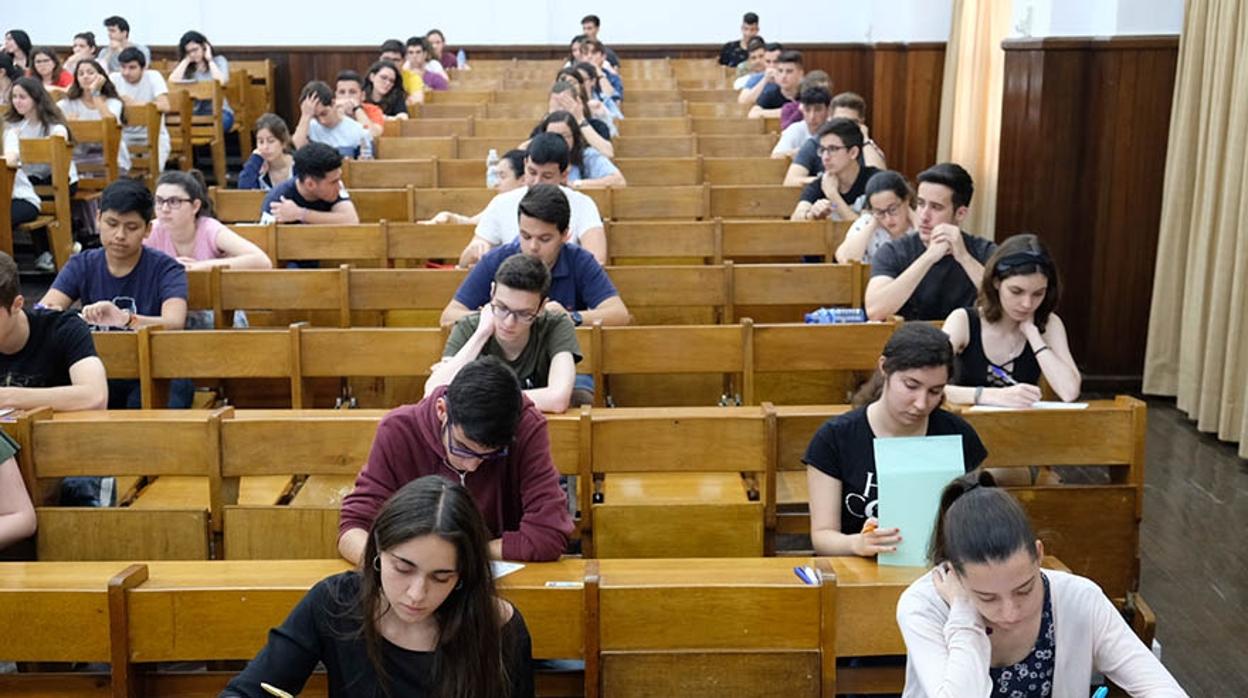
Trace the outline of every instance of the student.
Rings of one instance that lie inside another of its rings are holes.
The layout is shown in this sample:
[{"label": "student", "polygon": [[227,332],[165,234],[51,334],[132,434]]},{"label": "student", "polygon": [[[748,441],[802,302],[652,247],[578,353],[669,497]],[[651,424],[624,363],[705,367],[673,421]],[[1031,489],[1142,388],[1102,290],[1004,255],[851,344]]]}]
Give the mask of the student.
[{"label": "student", "polygon": [[953,163],[939,163],[920,173],[918,177],[917,210],[918,228],[916,232],[884,244],[872,258],[872,275],[866,290],[864,302],[868,318],[882,321],[896,313],[909,320],[940,320],[956,309],[970,305],[976,297],[984,272],[983,264],[997,248],[991,241],[970,235],[958,227],[967,215],[974,191],[973,180],[963,168]]},{"label": "student", "polygon": [[946,389],[946,397],[953,402],[1019,407],[1027,407],[1042,398],[1039,382],[1043,376],[1061,400],[1069,402],[1079,398],[1081,375],[1070,353],[1064,324],[1054,311],[1060,297],[1059,277],[1048,251],[1035,234],[1022,234],[1007,238],[987,261],[975,306],[953,310],[945,320],[943,330],[949,337],[955,352],[955,378]]},{"label": "student", "polygon": [[478,312],[464,316],[454,324],[443,354],[443,360],[436,365],[425,386],[426,397],[437,387],[449,383],[460,369],[481,355],[495,356],[503,360],[517,374],[526,395],[540,411],[559,413],[566,411],[572,398],[577,364],[582,358],[573,323],[567,314],[544,311],[551,282],[550,270],[539,259],[518,253],[504,260],[495,274],[489,301]]},{"label": "student", "polygon": [[770,84],[774,84],[777,76],[777,64],[780,56],[784,51],[783,45],[778,42],[764,44],[763,61],[763,71],[749,75],[739,91],[737,99],[739,104],[745,104],[754,105],[764,89]]},{"label": "student", "polygon": [[722,65],[734,67],[748,59],[749,53],[749,41],[759,34],[759,16],[753,12],[747,12],[743,15],[741,27],[741,38],[730,41],[724,44],[721,50],[718,62]]},{"label": "student", "polygon": [[612,50],[604,45],[599,38],[600,18],[596,15],[590,14],[582,18],[581,23],[583,34],[585,38],[584,50],[590,51],[594,50],[593,44],[597,44],[598,49],[602,52],[612,68],[618,70],[620,63],[618,55]]},{"label": "student", "polygon": [[[20,140],[58,136],[72,143],[65,117],[37,78],[23,77],[15,81],[10,91],[11,107],[4,116],[3,156],[7,166],[19,168],[14,176],[11,208],[12,226],[15,231],[19,225],[37,219],[42,201],[33,187],[51,183],[51,167],[45,164],[21,164]],[[35,269],[50,273],[55,267],[46,229],[32,231],[31,236],[36,254]],[[71,160],[69,167],[69,191],[71,195],[77,192],[78,170]]]},{"label": "student", "polygon": [[[159,171],[163,171],[171,149],[171,142],[164,115],[171,110],[166,82],[159,72],[146,69],[147,57],[134,46],[123,49],[117,59],[121,71],[110,73],[110,79],[124,105],[133,106],[154,103],[160,113],[160,132],[157,151]],[[123,126],[123,139],[129,146],[144,147],[148,145],[147,128],[143,125]]]},{"label": "student", "polygon": [[[169,74],[169,82],[200,82],[212,80],[224,87],[229,83],[229,66],[226,58],[216,53],[204,35],[197,31],[186,31],[179,40],[178,47],[179,62]],[[224,132],[230,132],[234,123],[235,114],[227,100],[223,100],[222,111],[222,120]],[[212,115],[213,102],[209,100],[195,100],[192,111],[196,115]]]},{"label": "student", "polygon": [[359,217],[346,189],[342,184],[342,154],[325,143],[312,142],[301,147],[293,153],[292,177],[273,187],[266,196],[261,206],[261,223],[359,224]]},{"label": "student", "polygon": [[420,36],[411,36],[406,43],[406,59],[401,67],[404,88],[408,95],[407,102],[410,105],[424,102],[426,91],[443,91],[449,89],[449,84],[445,76],[429,68],[430,48],[426,39]]},{"label": "student", "polygon": [[875,529],[878,490],[873,443],[876,438],[950,435],[961,435],[965,468],[969,472],[978,467],[988,454],[973,428],[963,418],[941,409],[944,388],[952,373],[953,355],[947,337],[939,330],[925,323],[904,323],[893,333],[884,348],[873,385],[882,382],[881,392],[870,404],[828,420],[816,432],[803,457],[807,473],[810,502],[812,542],[817,555],[855,555],[867,557],[894,550],[904,533],[897,528]]},{"label": "student", "polygon": [[[596,205],[588,196],[566,187],[568,164],[568,148],[565,140],[549,132],[534,137],[529,143],[525,163],[525,186],[494,197],[481,214],[472,239],[460,257],[459,266],[470,267],[497,246],[512,243],[520,234],[519,207],[529,188],[539,184],[558,184],[572,210],[570,224],[562,227],[571,233],[568,241],[576,243],[602,265],[607,260],[607,247],[604,227]],[[490,277],[485,280],[487,286]]]},{"label": "student", "polygon": [[[832,87],[830,78],[826,72],[821,70],[814,70],[805,74],[798,86],[799,99],[795,102],[786,103],[781,109],[780,126],[782,133],[795,123],[802,120],[803,116],[800,99],[800,95],[806,90],[813,87],[820,87],[827,91],[831,94]],[[812,135],[818,123],[808,131]],[[829,113],[827,118],[833,118],[833,114]]]},{"label": "student", "polygon": [[485,255],[464,280],[442,313],[440,325],[452,324],[487,303],[494,274],[503,261],[512,255],[520,252],[539,259],[551,270],[552,284],[545,310],[568,315],[576,327],[602,319],[604,325],[623,325],[629,322],[628,311],[601,265],[583,247],[569,244],[571,210],[565,190],[550,184],[537,184],[527,188],[517,205],[519,237]]},{"label": "student", "polygon": [[550,133],[562,136],[569,150],[569,165],[566,177],[570,187],[574,189],[591,188],[622,187],[627,185],[625,178],[611,161],[595,148],[587,144],[576,118],[566,111],[556,111],[547,115],[536,127],[533,134]]},{"label": "student", "polygon": [[379,50],[378,62],[388,62],[397,66],[401,65],[404,59],[405,49],[404,43],[397,39],[389,39],[384,41]]},{"label": "student", "polygon": [[[0,390],[0,407],[27,410],[47,406],[58,412],[103,409],[108,405],[108,387],[105,367],[97,355],[88,326],[77,314],[42,308],[28,309],[21,293],[17,265],[9,255],[0,252],[0,348],[0,370],[3,380]],[[0,452],[0,461],[6,458]]]},{"label": "student", "polygon": [[[498,163],[494,164],[495,182],[493,189],[500,194],[508,192],[518,188],[526,186],[525,175],[525,165],[526,151],[521,149],[513,149],[503,154]],[[484,210],[474,215],[469,216],[449,211],[440,211],[427,221],[420,221],[425,224],[441,224],[474,225],[478,224],[484,214]]]},{"label": "student", "polygon": [[779,139],[771,154],[772,159],[792,158],[806,141],[812,138],[819,128],[829,120],[831,96],[825,88],[816,86],[806,88],[800,93],[799,100],[801,118],[783,130]]},{"label": "student", "polygon": [[104,20],[109,39],[109,44],[99,50],[98,59],[111,73],[120,71],[124,62],[121,58],[121,54],[128,48],[134,48],[143,54],[142,66],[150,63],[151,57],[150,51],[147,46],[135,43],[130,40],[130,27],[127,21],[119,16],[110,16]]},{"label": "student", "polygon": [[1073,574],[1040,569],[1045,550],[1021,506],[1009,493],[994,486],[991,474],[979,473],[958,478],[944,489],[929,554],[933,569],[912,583],[901,595],[895,615],[907,649],[905,697],[914,698],[933,696],[1052,696],[1056,698],[1088,697],[1094,674],[1102,675],[1132,696],[1168,698],[1187,695],[1147,647],[1134,634],[1117,609],[1093,581]]},{"label": "student", "polygon": [[41,47],[33,50],[31,76],[39,78],[46,88],[66,88],[73,82],[73,75],[68,71],[62,68],[59,58],[53,49]]},{"label": "student", "polygon": [[286,123],[279,115],[267,113],[260,116],[255,123],[255,148],[243,167],[238,180],[238,189],[268,191],[286,182],[292,175],[294,159],[293,155],[294,145]]},{"label": "student", "polygon": [[[135,330],[144,325],[181,330],[186,324],[188,290],[186,270],[175,259],[143,245],[153,214],[153,196],[140,181],[120,178],[104,189],[99,199],[97,226],[103,247],[84,251],[70,258],[40,302],[43,307],[66,311],[74,302],[82,302],[82,317],[88,323],[102,327]],[[140,404],[138,381],[110,381],[109,409],[138,408]],[[193,389],[189,382],[174,381],[169,407],[189,407]]]},{"label": "student", "polygon": [[351,105],[335,101],[335,94],[326,83],[318,80],[306,84],[300,94],[300,118],[292,137],[295,147],[301,148],[311,142],[326,144],[334,148],[345,158],[371,159],[373,150],[372,137],[366,128],[349,112]]},{"label": "student", "polygon": [[0,432],[0,553],[13,544],[31,537],[36,533],[37,519],[33,505],[16,461],[15,456],[19,449],[17,443],[4,432]]},{"label": "student", "polygon": [[[589,108],[590,117],[588,123],[600,137],[608,140],[618,135],[618,127],[615,121],[624,117],[618,101],[609,97],[615,92],[610,83],[592,63],[578,62],[572,66],[561,69],[557,76],[557,80],[565,81],[576,85],[581,91],[581,96]],[[606,125],[605,133],[600,125]]]},{"label": "student", "polygon": [[819,144],[819,153],[824,166],[824,173],[804,187],[791,219],[795,220],[812,220],[828,218],[835,220],[853,220],[865,205],[866,182],[879,171],[874,168],[860,166],[858,161],[862,146],[861,132],[852,121],[842,118],[834,118],[818,128],[815,137]]},{"label": "student", "polygon": [[560,111],[568,112],[578,119],[578,127],[587,144],[595,148],[603,155],[608,158],[614,157],[614,148],[610,140],[611,136],[610,127],[604,122],[593,117],[588,101],[588,96],[583,86],[559,79],[552,86],[548,103],[548,114]]},{"label": "student", "polygon": [[233,269],[268,269],[272,267],[270,259],[258,246],[233,231],[214,218],[202,176],[197,170],[164,172],[158,180],[155,197],[156,220],[143,244],[174,258],[189,271],[207,270],[217,266],[227,266]]},{"label": "student", "polygon": [[835,253],[835,261],[842,264],[855,261],[869,264],[876,251],[886,243],[911,233],[915,230],[913,204],[914,194],[903,176],[894,171],[881,171],[871,176],[866,185],[865,192],[866,205],[862,214],[851,227]]},{"label": "student", "polygon": [[31,66],[32,43],[27,32],[19,29],[6,31],[4,39],[4,51],[10,58],[15,66],[24,70],[29,70]]},{"label": "student", "polygon": [[748,60],[737,65],[737,76],[733,83],[733,89],[740,91],[750,89],[762,79],[768,66],[766,59],[767,54],[766,41],[757,36],[750,39],[748,46]]},{"label": "student", "polygon": [[776,62],[775,72],[767,74],[754,89],[758,91],[757,98],[754,105],[746,115],[750,118],[779,118],[783,105],[797,99],[799,84],[804,75],[802,55],[799,51],[787,50],[781,53]]},{"label": "student", "polygon": [[[93,59],[85,58],[76,63],[73,82],[57,105],[67,120],[101,120],[110,116],[119,123],[123,123],[123,104],[115,87],[105,74],[102,66]],[[99,143],[75,143],[73,159],[77,165],[100,165],[103,161],[103,145]],[[118,144],[118,166],[120,175],[128,173],[131,163],[128,147],[124,141]]]},{"label": "student", "polygon": [[406,101],[407,95],[403,87],[401,75],[396,63],[385,61],[378,61],[371,66],[365,78],[364,91],[364,104],[377,106],[386,119],[409,119]]},{"label": "student", "polygon": [[6,53],[0,51],[0,105],[9,105],[10,101],[11,84],[24,75],[24,71],[13,65],[11,57]]},{"label": "student", "polygon": [[459,66],[457,54],[450,51],[446,43],[445,37],[442,31],[438,29],[431,29],[426,33],[425,37],[430,49],[429,54],[432,58],[438,61],[445,70],[457,68],[466,68],[466,66]]},{"label": "student", "polygon": [[367,462],[357,478],[354,489],[342,502],[338,548],[344,558],[357,564],[366,557],[367,531],[382,503],[407,482],[432,474],[467,488],[489,528],[489,557],[523,561],[548,561],[560,558],[573,525],[550,451],[545,418],[523,394],[515,374],[498,358],[486,355],[464,366],[447,386],[439,387],[418,403],[393,410],[380,422]]},{"label": "student", "polygon": [[622,79],[616,70],[618,64],[610,61],[610,50],[601,42],[594,39],[587,39],[583,44],[588,62],[596,68],[603,79],[610,85],[609,98],[617,102],[622,101],[624,94],[624,87]]},{"label": "student", "polygon": [[[863,146],[859,161],[860,165],[873,167],[882,170],[887,168],[883,150],[870,138],[865,121],[866,102],[855,93],[845,92],[832,97],[830,118],[848,118],[858,124],[863,136]],[[785,186],[794,186],[807,183],[823,173],[823,165],[817,153],[818,142],[807,141],[797,152],[783,182]]]},{"label": "student", "polygon": [[364,79],[356,72],[351,69],[338,72],[335,85],[335,104],[344,114],[348,114],[367,132],[370,139],[380,138],[383,132],[384,114],[380,108],[364,100]]},{"label": "student", "polygon": [[265,683],[293,695],[299,693],[319,664],[325,667],[329,696],[378,696],[484,698],[532,698],[534,692],[531,638],[520,611],[497,595],[488,552],[488,530],[467,489],[430,475],[405,484],[381,507],[364,538],[358,568],[318,581],[278,628],[271,630],[267,644],[221,694],[226,697],[269,698]]},{"label": "student", "polygon": [[[63,68],[73,74],[76,69],[77,64],[84,60],[96,61],[98,49],[94,33],[88,31],[75,34],[71,43],[71,55],[65,60]],[[100,72],[106,74],[107,70],[101,69]]]}]

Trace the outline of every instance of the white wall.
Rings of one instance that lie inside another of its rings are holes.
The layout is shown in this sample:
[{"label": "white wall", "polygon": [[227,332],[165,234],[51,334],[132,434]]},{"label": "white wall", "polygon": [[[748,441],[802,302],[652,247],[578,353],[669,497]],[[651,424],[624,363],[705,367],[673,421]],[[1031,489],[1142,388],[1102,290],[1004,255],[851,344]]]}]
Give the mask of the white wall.
[{"label": "white wall", "polygon": [[1051,37],[1072,36],[1155,35],[1178,34],[1182,28],[1184,5],[1183,0],[1014,0],[1011,36]]},{"label": "white wall", "polygon": [[759,13],[761,34],[767,39],[789,42],[945,41],[949,31],[953,0],[821,0],[805,3],[800,11],[754,0],[675,2],[668,0],[631,0],[595,5],[571,0],[481,0],[462,2],[360,2],[353,0],[135,0],[102,3],[91,0],[52,0],[53,12],[39,2],[0,0],[0,26],[27,30],[35,44],[67,45],[74,33],[90,29],[101,41],[107,37],[101,21],[113,12],[128,18],[135,41],[170,46],[186,29],[198,29],[218,45],[374,45],[389,37],[402,39],[433,27],[442,29],[452,44],[564,44],[579,31],[579,18],[593,11],[603,18],[602,37],[606,43],[671,45],[721,43],[739,36],[740,17],[748,10]]}]

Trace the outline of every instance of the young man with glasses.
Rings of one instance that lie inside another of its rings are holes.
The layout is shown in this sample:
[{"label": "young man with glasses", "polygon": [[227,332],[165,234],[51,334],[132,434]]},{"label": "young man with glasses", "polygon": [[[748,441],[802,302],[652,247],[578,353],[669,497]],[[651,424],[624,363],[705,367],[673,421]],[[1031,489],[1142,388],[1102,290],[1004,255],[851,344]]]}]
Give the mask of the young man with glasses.
[{"label": "young man with glasses", "polygon": [[517,377],[499,358],[486,355],[462,367],[447,386],[439,386],[420,402],[393,410],[379,424],[368,460],[357,478],[353,491],[342,500],[338,546],[341,555],[358,566],[372,521],[382,504],[403,485],[422,476],[437,475],[467,488],[490,529],[492,558],[523,561],[555,561],[564,551],[573,524],[551,455],[545,417],[523,394]]},{"label": "young man with glasses", "polygon": [[866,183],[878,170],[873,167],[861,166],[858,159],[863,145],[862,133],[855,122],[845,118],[834,118],[819,127],[815,134],[824,173],[806,185],[791,217],[792,220],[812,220],[830,218],[834,220],[848,220],[856,217],[864,208]]},{"label": "young man with glasses", "polygon": [[[575,366],[582,358],[573,323],[568,314],[544,310],[551,282],[550,270],[538,259],[518,253],[505,259],[495,274],[489,301],[478,312],[467,315],[456,322],[445,347],[443,360],[435,367],[425,386],[426,397],[439,386],[447,384],[465,365],[483,355],[498,357],[516,372],[526,396],[543,412],[563,413],[568,408],[574,397]],[[578,396],[575,405],[592,401],[592,394]]]}]

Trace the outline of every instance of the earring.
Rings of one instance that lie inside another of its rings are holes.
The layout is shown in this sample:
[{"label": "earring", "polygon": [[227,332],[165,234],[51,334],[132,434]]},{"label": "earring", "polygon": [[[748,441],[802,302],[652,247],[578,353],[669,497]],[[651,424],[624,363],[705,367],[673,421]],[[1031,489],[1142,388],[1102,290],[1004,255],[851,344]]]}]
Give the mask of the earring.
[{"label": "earring", "polygon": [[373,565],[372,566],[377,572],[381,572],[380,557],[379,555],[374,557]]},{"label": "earring", "polygon": [[457,584],[454,589],[459,590],[463,588],[463,582],[462,580],[457,583]]}]

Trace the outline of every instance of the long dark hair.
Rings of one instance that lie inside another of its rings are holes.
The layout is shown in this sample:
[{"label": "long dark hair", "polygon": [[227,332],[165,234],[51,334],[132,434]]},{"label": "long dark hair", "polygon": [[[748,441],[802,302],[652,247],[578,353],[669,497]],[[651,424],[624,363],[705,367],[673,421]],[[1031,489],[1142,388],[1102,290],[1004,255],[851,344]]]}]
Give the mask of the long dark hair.
[{"label": "long dark hair", "polygon": [[[381,108],[384,114],[388,116],[396,116],[407,112],[406,102],[407,94],[403,84],[401,71],[395,64],[389,61],[377,61],[369,69],[366,76],[364,86],[364,100]],[[394,76],[394,82],[389,92],[379,101],[374,101],[372,97],[374,76],[383,69],[390,69]]]},{"label": "long dark hair", "polygon": [[208,197],[206,183],[202,174],[199,170],[193,169],[188,171],[170,170],[161,174],[157,181],[157,187],[164,184],[177,186],[183,189],[187,196],[193,201],[200,201],[200,207],[195,218],[214,216],[211,201]]},{"label": "long dark hair", "polygon": [[583,84],[578,81],[576,85],[560,79],[551,87],[551,94],[557,94],[567,91],[573,91],[580,97],[583,113],[583,119],[587,120],[591,118],[591,114],[588,102],[588,96]]},{"label": "long dark hair", "polygon": [[17,29],[6,31],[7,36],[12,39],[18,50],[21,52],[27,63],[27,68],[33,68],[31,59],[32,43],[28,33],[23,30]]},{"label": "long dark hair", "polygon": [[930,324],[920,321],[909,321],[899,326],[890,337],[882,350],[883,366],[854,395],[850,403],[857,407],[863,406],[879,399],[888,376],[898,371],[937,366],[944,366],[952,376],[954,365],[954,354],[947,335]]},{"label": "long dark hair", "polygon": [[104,78],[100,90],[101,97],[121,100],[115,86],[109,78],[108,74],[98,61],[94,59],[83,59],[75,67],[73,80],[66,92],[66,98],[72,100],[81,99],[85,91],[79,82],[78,69],[84,65],[90,65]]},{"label": "long dark hair", "polygon": [[1044,332],[1050,315],[1060,299],[1060,277],[1046,247],[1036,234],[1024,233],[1006,238],[984,265],[984,274],[977,300],[977,307],[987,322],[993,323],[998,321],[1004,316],[999,293],[998,283],[1012,276],[1042,273],[1047,277],[1048,284],[1044,299],[1034,312],[1034,322],[1039,332]]},{"label": "long dark hair", "polygon": [[[34,77],[22,77],[15,81],[10,89],[10,103],[12,98],[12,89],[20,86],[34,101],[34,113],[39,122],[44,136],[48,133],[53,125],[59,124],[66,127],[68,133],[68,124],[64,116],[44,87],[40,78]],[[19,114],[16,109],[11,107],[5,115],[5,120],[10,123],[19,123],[26,118]],[[73,141],[71,136],[67,141]]]},{"label": "long dark hair", "polygon": [[[583,154],[587,143],[575,117],[570,112],[560,110],[548,114],[538,125],[534,130],[533,136],[547,132],[547,128],[554,123],[563,123],[570,129],[573,142],[569,152],[569,166],[574,165],[583,168]],[[584,171],[581,176],[585,176]]]},{"label": "long dark hair", "polygon": [[408,483],[390,498],[380,510],[370,531],[360,567],[361,583],[353,612],[361,621],[361,632],[369,658],[387,696],[389,677],[383,665],[382,640],[377,620],[389,610],[381,584],[380,553],[410,540],[433,534],[455,546],[459,583],[434,613],[438,624],[438,643],[434,658],[434,694],[440,698],[492,698],[509,694],[496,593],[488,553],[489,531],[466,489],[436,476],[426,476]]},{"label": "long dark hair", "polygon": [[1017,500],[1005,490],[998,488],[992,475],[988,471],[977,470],[955,479],[942,491],[939,510],[928,552],[929,560],[933,566],[948,562],[961,574],[966,563],[1002,562],[1021,550],[1026,550],[1033,560],[1037,558],[1036,537],[1026,514]]},{"label": "long dark hair", "polygon": [[[178,53],[179,59],[185,59],[188,53],[187,46],[188,43],[197,43],[204,47],[205,54],[201,54],[204,58],[190,66],[191,73],[205,72],[209,71],[208,61],[206,57],[206,50],[210,48],[211,44],[203,34],[195,30],[191,30],[184,33],[179,40],[178,45]],[[190,77],[183,75],[184,79]]]},{"label": "long dark hair", "polygon": [[43,80],[43,78],[35,67],[35,63],[38,56],[43,55],[48,57],[52,60],[53,64],[49,79],[54,84],[59,78],[62,68],[62,61],[53,49],[46,47],[37,47],[32,50],[29,60],[29,66],[30,76]]}]

